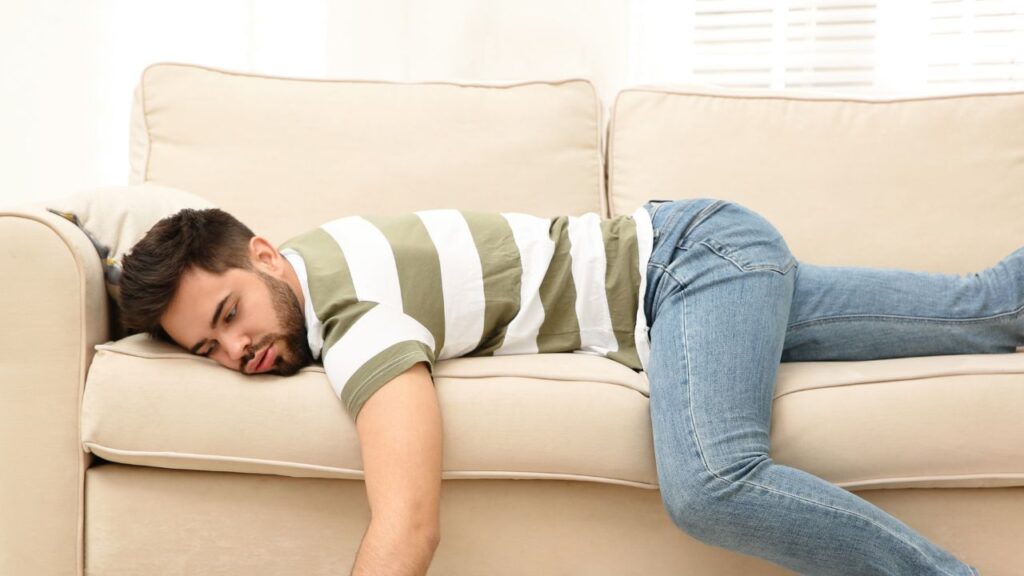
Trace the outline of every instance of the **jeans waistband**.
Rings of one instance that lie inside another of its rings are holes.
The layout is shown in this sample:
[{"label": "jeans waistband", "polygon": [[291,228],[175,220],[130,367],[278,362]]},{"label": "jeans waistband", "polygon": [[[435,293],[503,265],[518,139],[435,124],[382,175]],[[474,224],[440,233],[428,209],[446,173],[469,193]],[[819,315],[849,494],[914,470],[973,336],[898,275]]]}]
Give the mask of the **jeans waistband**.
[{"label": "jeans waistband", "polygon": [[[692,198],[694,199],[670,200],[651,199],[643,205],[651,217],[654,241],[651,257],[651,261],[658,262],[664,262],[668,260],[674,247],[681,243],[687,233],[722,205],[730,203],[725,200],[713,198]],[[671,243],[671,247],[662,246]]]}]

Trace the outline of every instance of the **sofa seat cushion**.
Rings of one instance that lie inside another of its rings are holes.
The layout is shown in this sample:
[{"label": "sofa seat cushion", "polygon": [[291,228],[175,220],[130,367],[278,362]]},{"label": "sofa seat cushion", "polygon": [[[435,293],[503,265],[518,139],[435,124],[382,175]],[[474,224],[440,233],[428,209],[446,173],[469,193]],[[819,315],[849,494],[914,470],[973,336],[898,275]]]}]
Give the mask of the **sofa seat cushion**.
[{"label": "sofa seat cushion", "polygon": [[[780,366],[771,425],[771,457],[778,463],[802,469],[849,489],[912,487],[980,487],[1024,485],[1024,447],[1019,419],[1024,410],[1024,354],[941,356],[853,362],[784,363]],[[167,468],[269,474],[299,477],[362,479],[361,461],[356,427],[335,396],[320,365],[309,366],[290,378],[270,375],[245,376],[172,346],[137,335],[99,346],[88,377],[82,411],[82,436],[85,449],[109,461]],[[445,443],[443,468],[446,479],[506,478],[583,480],[650,488],[657,488],[646,376],[605,358],[583,354],[537,354],[516,356],[455,358],[436,363],[433,375],[442,411]]]},{"label": "sofa seat cushion", "polygon": [[855,362],[839,361],[782,363],[773,405],[770,455],[777,462],[812,473],[851,490],[882,488],[936,488],[1024,486],[1024,354],[975,354],[898,358]]},{"label": "sofa seat cushion", "polygon": [[[362,467],[356,426],[331,388],[321,364],[314,364],[289,377],[270,375],[247,376],[141,334],[97,347],[83,397],[83,441],[86,449],[109,461],[169,468],[273,474],[298,477],[362,479]],[[491,357],[462,357],[436,362],[433,375],[443,414],[445,478],[538,478],[595,481],[652,488],[657,484],[645,376],[611,360],[593,355],[563,353]]]}]

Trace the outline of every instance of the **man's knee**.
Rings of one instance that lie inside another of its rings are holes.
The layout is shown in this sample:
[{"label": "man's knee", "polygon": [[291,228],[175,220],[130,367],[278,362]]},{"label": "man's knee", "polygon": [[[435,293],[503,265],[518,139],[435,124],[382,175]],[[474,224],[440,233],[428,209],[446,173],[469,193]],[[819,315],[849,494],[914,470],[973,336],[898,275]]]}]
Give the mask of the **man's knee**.
[{"label": "man's knee", "polygon": [[756,470],[772,463],[766,454],[752,458],[745,458],[715,473],[705,472],[689,475],[685,486],[676,484],[662,487],[662,500],[668,514],[676,526],[696,539],[712,544],[719,540],[722,535],[734,522],[730,520],[730,515],[742,513],[737,498],[740,492],[749,490],[749,486],[745,486],[742,481]]},{"label": "man's knee", "polygon": [[661,496],[664,508],[675,525],[685,532],[700,539],[707,536],[708,530],[716,521],[716,517],[722,506],[724,499],[728,498],[727,481],[705,471],[700,472],[689,472],[684,475],[685,480],[661,479]]},{"label": "man's knee", "polygon": [[721,519],[718,514],[721,509],[723,494],[718,491],[702,491],[681,496],[675,495],[671,498],[663,491],[662,498],[666,510],[673,523],[681,530],[694,538],[711,544],[715,538],[715,529],[720,526]]}]

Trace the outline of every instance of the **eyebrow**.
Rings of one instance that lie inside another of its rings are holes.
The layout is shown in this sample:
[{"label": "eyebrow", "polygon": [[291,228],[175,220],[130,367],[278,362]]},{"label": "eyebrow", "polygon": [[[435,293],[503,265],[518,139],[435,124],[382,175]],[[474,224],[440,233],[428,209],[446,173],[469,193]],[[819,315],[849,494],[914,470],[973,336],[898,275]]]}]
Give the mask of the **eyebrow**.
[{"label": "eyebrow", "polygon": [[[218,318],[219,318],[228,299],[232,296],[233,292],[231,292],[222,299],[217,306],[214,314],[211,320],[210,329],[215,328]],[[197,354],[201,347],[207,343],[208,339],[204,338],[190,349],[190,353]]]}]

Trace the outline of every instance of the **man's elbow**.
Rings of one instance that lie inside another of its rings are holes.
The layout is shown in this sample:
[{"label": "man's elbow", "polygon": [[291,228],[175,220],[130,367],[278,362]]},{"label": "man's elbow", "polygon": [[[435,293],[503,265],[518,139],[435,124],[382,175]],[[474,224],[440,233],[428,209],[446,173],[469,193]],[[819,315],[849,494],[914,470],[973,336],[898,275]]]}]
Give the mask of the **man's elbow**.
[{"label": "man's elbow", "polygon": [[418,546],[433,551],[440,545],[440,525],[436,518],[429,518],[410,514],[402,515],[401,520],[385,520],[371,517],[371,527],[391,535],[391,539],[408,543],[414,543]]},{"label": "man's elbow", "polygon": [[440,535],[441,533],[439,520],[435,517],[426,519],[416,523],[413,532],[416,538],[420,539],[433,550],[437,548],[440,542]]}]

